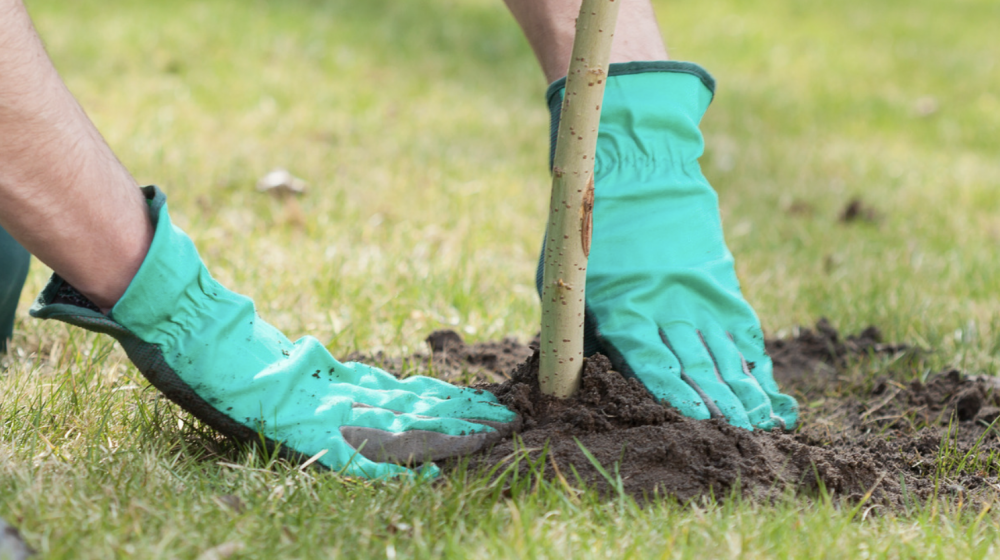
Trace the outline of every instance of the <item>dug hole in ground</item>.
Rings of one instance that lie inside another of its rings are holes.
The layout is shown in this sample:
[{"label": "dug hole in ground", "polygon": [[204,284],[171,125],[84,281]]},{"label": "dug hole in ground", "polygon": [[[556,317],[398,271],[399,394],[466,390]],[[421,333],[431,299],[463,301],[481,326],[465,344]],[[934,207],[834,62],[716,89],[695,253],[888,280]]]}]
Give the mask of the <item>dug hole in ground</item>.
[{"label": "dug hole in ground", "polygon": [[[429,373],[452,382],[469,384],[496,394],[500,401],[523,416],[524,423],[517,435],[470,459],[471,468],[484,470],[516,464],[519,473],[527,476],[545,461],[544,477],[592,486],[605,493],[614,493],[619,475],[623,490],[641,502],[653,499],[688,501],[709,497],[724,500],[734,495],[767,503],[790,493],[805,497],[828,496],[851,503],[864,503],[892,510],[917,506],[934,497],[964,503],[999,490],[1000,439],[992,424],[1000,415],[1000,380],[990,377],[972,377],[953,369],[929,376],[925,382],[896,380],[890,375],[860,380],[848,374],[849,364],[878,359],[899,363],[916,357],[921,351],[903,344],[885,344],[877,327],[844,337],[824,319],[813,328],[801,328],[791,337],[766,340],[778,384],[801,402],[800,426],[792,432],[772,433],[741,430],[719,420],[696,421],[682,416],[671,407],[656,402],[639,381],[618,375],[605,357],[599,355],[586,360],[580,392],[566,401],[543,395],[538,387],[536,344],[525,345],[512,338],[469,345],[454,331],[436,331],[426,339],[431,352],[399,358],[357,353],[347,358],[380,366],[397,374]],[[594,459],[610,475],[610,480],[594,465]]]}]

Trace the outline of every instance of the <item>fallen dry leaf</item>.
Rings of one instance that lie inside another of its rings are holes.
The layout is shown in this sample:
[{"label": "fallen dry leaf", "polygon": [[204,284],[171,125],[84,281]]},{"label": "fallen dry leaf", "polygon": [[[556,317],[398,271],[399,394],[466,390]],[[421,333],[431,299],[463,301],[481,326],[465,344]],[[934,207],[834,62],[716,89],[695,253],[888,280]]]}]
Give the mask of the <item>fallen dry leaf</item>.
[{"label": "fallen dry leaf", "polygon": [[292,175],[289,171],[283,168],[275,168],[259,179],[257,183],[257,190],[261,192],[268,192],[275,195],[281,196],[293,194],[294,195],[301,195],[305,193],[307,185],[305,181]]}]

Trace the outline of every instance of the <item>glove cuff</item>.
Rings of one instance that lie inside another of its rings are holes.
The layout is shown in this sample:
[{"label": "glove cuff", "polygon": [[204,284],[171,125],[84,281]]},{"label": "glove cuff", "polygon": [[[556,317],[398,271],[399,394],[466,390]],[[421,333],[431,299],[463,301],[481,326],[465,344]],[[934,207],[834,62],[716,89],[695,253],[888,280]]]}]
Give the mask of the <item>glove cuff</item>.
[{"label": "glove cuff", "polygon": [[[715,80],[707,70],[695,63],[680,61],[635,61],[622,63],[610,63],[608,71],[609,79],[620,76],[650,73],[676,73],[689,74],[699,78],[707,89],[714,95],[716,84]],[[566,77],[562,77],[549,85],[546,94],[546,98],[551,108],[554,98],[557,105],[561,99],[554,97],[565,88]]]},{"label": "glove cuff", "polygon": [[[146,257],[124,294],[111,310],[110,317],[126,327],[142,340],[160,340],[164,335],[164,328],[186,323],[187,317],[204,313],[205,299],[227,291],[212,278],[203,263],[193,242],[188,235],[171,223],[165,196],[156,186],[143,187],[149,210],[149,217],[154,229],[154,236]],[[247,304],[253,305],[248,298],[244,298]]]},{"label": "glove cuff", "polygon": [[[44,320],[51,319],[59,320],[108,334],[131,334],[116,321],[100,312],[98,307],[58,275],[54,273],[43,290],[38,296],[29,313],[32,317]],[[166,197],[156,186],[141,187],[142,193],[146,200],[150,221],[154,228],[154,238],[141,267],[126,292],[132,291],[141,272],[148,267],[154,247],[164,237],[159,231],[160,219],[160,210],[165,208]],[[92,328],[95,324],[108,327],[112,330]]]},{"label": "glove cuff", "polygon": [[[702,154],[704,145],[698,125],[714,95],[715,81],[709,73],[697,64],[673,61],[613,63],[609,67],[600,123],[596,159],[596,177],[611,167],[623,165],[650,169],[666,164],[673,166],[695,163]],[[547,98],[551,116],[550,155],[550,169],[553,162],[566,79],[562,78],[548,86]]]},{"label": "glove cuff", "polygon": [[127,334],[146,341],[157,341],[169,344],[185,334],[190,318],[206,314],[206,306],[212,305],[212,316],[229,315],[255,317],[252,299],[230,292],[213,279],[203,263],[192,240],[171,222],[164,194],[155,185],[141,188],[148,205],[149,218],[154,228],[154,236],[144,261],[123,295],[107,316],[55,273],[30,310],[31,316],[42,319],[57,319],[116,336]]}]

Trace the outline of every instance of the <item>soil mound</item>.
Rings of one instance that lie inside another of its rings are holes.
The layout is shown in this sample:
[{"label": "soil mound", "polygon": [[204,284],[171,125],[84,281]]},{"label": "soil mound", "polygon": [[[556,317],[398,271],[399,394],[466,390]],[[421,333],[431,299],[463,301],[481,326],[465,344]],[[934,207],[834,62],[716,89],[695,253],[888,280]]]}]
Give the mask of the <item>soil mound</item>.
[{"label": "soil mound", "polygon": [[774,364],[775,379],[784,390],[809,392],[824,388],[837,380],[839,370],[854,360],[881,355],[890,355],[914,350],[906,344],[883,344],[881,331],[872,325],[858,333],[846,336],[842,339],[837,329],[832,326],[826,318],[821,318],[813,329],[799,327],[787,338],[767,339],[765,343],[766,349]]},{"label": "soil mound", "polygon": [[[999,489],[1000,439],[991,424],[1000,417],[1000,381],[991,377],[969,377],[953,369],[917,382],[892,377],[856,379],[847,366],[862,360],[890,357],[892,362],[917,352],[904,344],[886,344],[874,326],[844,338],[824,319],[813,328],[799,329],[788,338],[766,341],[779,383],[798,397],[801,407],[800,426],[792,433],[747,432],[719,420],[695,421],[654,400],[637,379],[628,379],[613,371],[608,358],[598,355],[586,361],[580,392],[571,399],[560,400],[541,394],[537,379],[538,356],[533,348],[510,338],[498,343],[466,345],[456,333],[438,330],[427,339],[433,354],[383,362],[388,369],[403,362],[427,368],[447,379],[474,379],[522,416],[525,424],[515,438],[472,458],[474,468],[510,464],[526,475],[545,456],[544,476],[593,486],[611,493],[619,483],[625,492],[641,500],[662,497],[686,501],[711,495],[723,499],[735,492],[747,498],[768,502],[790,491],[810,495],[823,491],[854,502],[868,496],[869,503],[894,509],[923,501],[938,493],[968,496]],[[605,478],[598,465],[612,476]]]},{"label": "soil mound", "polygon": [[[608,359],[598,355],[587,360],[579,393],[571,399],[560,400],[541,394],[537,383],[537,353],[505,383],[490,388],[504,404],[520,413],[526,419],[518,440],[505,441],[473,461],[485,467],[526,453],[535,461],[546,446],[552,472],[576,472],[583,483],[611,491],[620,475],[622,490],[636,497],[670,496],[683,501],[712,494],[723,499],[735,490],[755,499],[775,499],[790,487],[809,492],[815,492],[821,482],[832,492],[860,497],[885,479],[880,465],[892,456],[887,450],[858,448],[848,453],[802,442],[792,435],[749,432],[732,426],[721,420],[697,421],[685,418],[671,408],[655,401],[638,380],[625,378],[612,370]],[[898,481],[889,481],[887,498],[891,501],[899,495]],[[594,460],[610,473],[617,473],[611,481],[601,474]]]}]

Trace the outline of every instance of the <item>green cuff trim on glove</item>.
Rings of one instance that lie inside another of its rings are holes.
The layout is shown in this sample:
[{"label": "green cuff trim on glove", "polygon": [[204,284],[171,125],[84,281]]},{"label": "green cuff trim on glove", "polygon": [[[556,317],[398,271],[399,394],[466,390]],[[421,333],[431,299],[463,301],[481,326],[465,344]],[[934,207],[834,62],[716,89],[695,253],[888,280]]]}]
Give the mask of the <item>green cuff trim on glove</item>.
[{"label": "green cuff trim on glove", "polygon": [[[608,79],[608,87],[614,82],[611,78],[640,74],[687,74],[699,80],[708,93],[708,103],[705,103],[705,109],[714,96],[716,81],[705,69],[695,63],[679,61],[636,61],[624,63],[609,64]],[[551,170],[553,163],[561,113],[562,97],[567,78],[563,77],[549,85],[546,94],[546,98],[550,111],[550,154],[549,165]],[[671,95],[678,93],[669,88],[658,92],[660,102],[653,105],[659,109],[672,101]],[[606,121],[614,121],[607,118],[604,112],[608,111],[610,98],[614,95],[606,89],[604,102],[602,106],[602,127]],[[661,79],[655,76],[649,76],[654,81]],[[686,98],[688,91],[681,91]],[[601,159],[598,153],[598,164]]]},{"label": "green cuff trim on glove", "polygon": [[[645,73],[671,72],[676,73],[687,73],[699,78],[707,89],[714,95],[716,82],[709,72],[699,65],[694,63],[681,61],[634,61],[623,63],[613,63],[609,65],[608,77]],[[552,100],[559,91],[565,88],[566,76],[550,84],[546,93],[546,98],[551,106]]]}]

